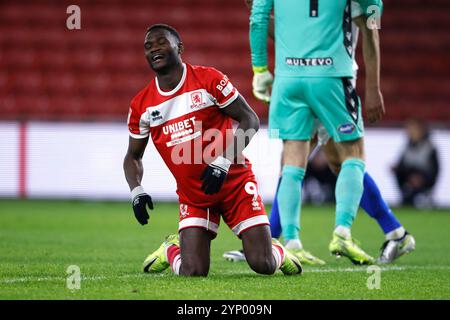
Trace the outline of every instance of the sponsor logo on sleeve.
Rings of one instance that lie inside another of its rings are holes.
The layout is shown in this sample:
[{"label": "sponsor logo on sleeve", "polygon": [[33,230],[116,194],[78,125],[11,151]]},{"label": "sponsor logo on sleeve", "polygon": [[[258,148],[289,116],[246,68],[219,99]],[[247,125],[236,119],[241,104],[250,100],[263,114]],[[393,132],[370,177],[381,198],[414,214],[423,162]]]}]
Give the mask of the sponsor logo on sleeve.
[{"label": "sponsor logo on sleeve", "polygon": [[228,81],[228,83],[224,88],[222,91],[222,93],[225,97],[229,95],[232,91],[233,90],[233,86],[230,81],[229,83]]},{"label": "sponsor logo on sleeve", "polygon": [[226,97],[231,93],[233,89],[233,85],[229,82],[229,80],[225,75],[224,77],[219,83],[216,87],[222,94]]}]

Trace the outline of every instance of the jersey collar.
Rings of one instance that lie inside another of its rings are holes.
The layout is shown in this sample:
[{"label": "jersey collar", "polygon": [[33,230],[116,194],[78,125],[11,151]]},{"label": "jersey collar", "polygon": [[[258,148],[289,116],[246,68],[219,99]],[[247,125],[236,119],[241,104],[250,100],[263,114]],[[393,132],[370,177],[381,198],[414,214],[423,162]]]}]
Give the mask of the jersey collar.
[{"label": "jersey collar", "polygon": [[183,85],[185,81],[187,72],[186,64],[184,62],[183,65],[183,72],[182,77],[180,81],[176,87],[170,91],[164,91],[160,89],[157,77],[155,79],[156,87],[159,93],[160,94],[164,96],[168,96],[172,95],[178,91]]}]

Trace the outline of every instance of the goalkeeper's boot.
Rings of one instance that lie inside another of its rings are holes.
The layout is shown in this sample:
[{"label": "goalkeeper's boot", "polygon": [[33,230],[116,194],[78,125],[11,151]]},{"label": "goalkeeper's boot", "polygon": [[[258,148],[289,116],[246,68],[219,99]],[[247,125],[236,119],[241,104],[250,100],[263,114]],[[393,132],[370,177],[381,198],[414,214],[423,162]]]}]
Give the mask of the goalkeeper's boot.
[{"label": "goalkeeper's boot", "polygon": [[173,234],[175,235],[170,235],[166,237],[166,239],[159,248],[148,256],[145,260],[143,264],[143,271],[149,273],[158,273],[163,271],[167,269],[170,265],[166,255],[167,248],[173,245],[179,246],[179,239],[178,234]]},{"label": "goalkeeper's boot", "polygon": [[228,261],[235,262],[246,261],[245,255],[242,249],[240,250],[226,251],[223,255],[224,258]]},{"label": "goalkeeper's boot", "polygon": [[298,249],[300,250],[289,250],[291,253],[295,255],[302,264],[315,265],[324,265],[325,263],[326,262],[314,256],[309,252],[303,249]]},{"label": "goalkeeper's boot", "polygon": [[284,275],[290,275],[301,274],[303,270],[300,262],[297,257],[286,249],[278,240],[274,239],[272,239],[272,244],[277,246],[281,248],[283,250],[284,256],[284,260],[281,265],[280,268]]},{"label": "goalkeeper's boot", "polygon": [[381,253],[379,258],[378,258],[377,262],[383,264],[392,263],[396,259],[405,254],[409,253],[415,249],[415,240],[413,236],[406,231],[405,234],[402,238],[395,240],[389,240],[385,241],[381,249]]},{"label": "goalkeeper's boot", "polygon": [[365,265],[372,264],[376,261],[359,247],[359,243],[355,239],[351,238],[346,239],[346,238],[340,236],[333,232],[333,238],[329,245],[329,249],[332,254],[338,256],[336,257],[344,256],[349,258],[353,264],[358,265]]}]

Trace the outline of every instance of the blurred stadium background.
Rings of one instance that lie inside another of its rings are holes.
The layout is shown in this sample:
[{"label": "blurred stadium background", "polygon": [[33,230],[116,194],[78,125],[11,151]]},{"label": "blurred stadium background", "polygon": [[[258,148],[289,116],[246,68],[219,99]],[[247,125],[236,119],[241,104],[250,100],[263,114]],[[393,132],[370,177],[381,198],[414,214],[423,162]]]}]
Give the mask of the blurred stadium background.
[{"label": "blurred stadium background", "polygon": [[[126,150],[128,138],[126,120],[130,99],[153,77],[143,54],[143,36],[147,27],[156,22],[168,23],[178,29],[185,44],[184,60],[193,64],[211,65],[226,73],[257,112],[263,123],[267,123],[267,107],[253,98],[251,92],[251,69],[248,39],[248,13],[243,0],[139,0],[53,1],[49,0],[17,1],[1,0],[0,5],[0,198],[42,198],[129,199],[129,192],[122,171],[122,160]],[[450,184],[450,106],[450,60],[448,56],[450,44],[450,2],[446,0],[423,1],[419,0],[384,0],[385,7],[381,26],[382,86],[387,112],[383,121],[367,128],[367,168],[377,180],[388,202],[399,204],[400,196],[390,169],[407,140],[402,127],[406,119],[413,117],[426,121],[432,129],[432,139],[438,149],[441,168],[434,194],[435,204],[450,207],[448,188]],[[276,186],[281,148],[279,141],[269,141],[264,127],[249,148],[248,155],[254,163],[263,199],[271,203]],[[150,145],[143,162],[146,169],[143,184],[156,200],[176,200],[175,182]],[[67,7],[76,3],[81,9],[81,30],[66,29]],[[363,95],[364,73],[362,67],[358,81],[358,92]],[[358,49],[358,60],[361,66],[362,56]]]}]

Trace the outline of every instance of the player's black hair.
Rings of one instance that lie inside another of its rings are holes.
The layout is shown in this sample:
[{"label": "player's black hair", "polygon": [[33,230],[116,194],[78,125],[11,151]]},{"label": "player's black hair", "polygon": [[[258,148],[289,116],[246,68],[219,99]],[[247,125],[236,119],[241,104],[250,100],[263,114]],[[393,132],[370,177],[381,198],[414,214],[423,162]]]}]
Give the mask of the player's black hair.
[{"label": "player's black hair", "polygon": [[147,34],[153,30],[158,29],[163,29],[169,31],[180,43],[181,41],[182,43],[181,38],[177,30],[171,26],[166,24],[159,23],[153,25],[148,28],[145,34],[146,37],[147,35]]}]

